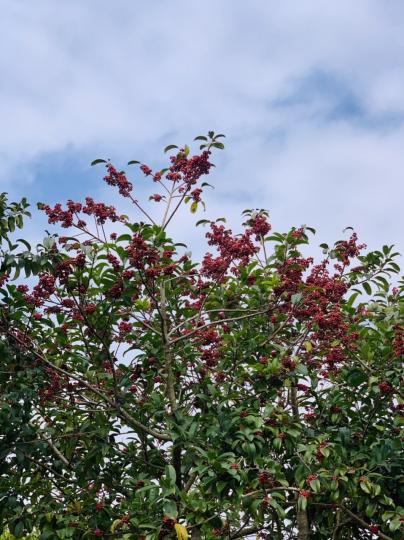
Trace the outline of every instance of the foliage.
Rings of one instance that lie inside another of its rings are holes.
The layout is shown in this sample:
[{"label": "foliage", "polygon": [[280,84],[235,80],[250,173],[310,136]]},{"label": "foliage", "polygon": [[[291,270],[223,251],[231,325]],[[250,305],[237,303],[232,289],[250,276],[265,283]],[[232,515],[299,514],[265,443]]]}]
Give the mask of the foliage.
[{"label": "foliage", "polygon": [[[243,231],[235,236],[222,219],[197,223],[208,227],[207,242],[212,250],[197,264],[166,231],[181,205],[188,204],[193,214],[201,207],[213,150],[224,148],[220,136],[211,132],[201,140],[200,153],[191,157],[189,146],[166,148],[172,153],[167,169],[156,172],[131,160],[157,189],[146,206],[139,203],[127,175],[103,159],[94,160],[106,167],[105,181],[131,202],[141,217],[136,222],[88,196],[84,204],[68,200],[66,206],[38,204],[50,221],[67,230],[66,236],[48,235],[35,253],[24,240],[12,242],[13,223],[21,228],[27,202],[9,207],[3,194],[0,223],[3,245],[1,270],[0,473],[0,525],[17,538],[39,530],[40,540],[109,537],[152,540],[159,538],[240,538],[258,534],[260,538],[356,539],[377,537],[398,539],[403,518],[401,432],[403,402],[401,363],[403,355],[403,285],[391,288],[392,275],[399,272],[392,245],[366,254],[353,231],[332,246],[322,244],[324,259],[316,263],[304,254],[314,229],[304,226],[285,233],[273,233],[266,210],[245,210]],[[33,285],[18,279],[20,271],[37,276]],[[156,219],[149,205],[162,204],[161,220]]]}]

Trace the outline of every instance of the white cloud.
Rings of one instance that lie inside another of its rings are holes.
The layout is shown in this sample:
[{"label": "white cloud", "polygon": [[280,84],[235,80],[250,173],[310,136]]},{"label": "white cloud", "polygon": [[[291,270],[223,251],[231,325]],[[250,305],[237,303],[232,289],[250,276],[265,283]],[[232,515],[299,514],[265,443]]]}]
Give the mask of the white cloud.
[{"label": "white cloud", "polygon": [[[29,194],[33,181],[32,164],[70,146],[92,157],[107,155],[122,160],[126,158],[161,159],[156,150],[168,141],[183,142],[202,131],[217,128],[230,136],[225,156],[218,158],[217,189],[210,197],[209,215],[231,213],[235,222],[238,211],[246,206],[271,208],[276,227],[305,222],[319,228],[322,238],[338,235],[343,226],[354,224],[371,245],[399,241],[404,225],[400,204],[403,194],[404,35],[402,29],[404,6],[400,0],[381,3],[376,0],[339,1],[303,0],[299,2],[212,0],[199,3],[182,0],[156,0],[152,2],[68,0],[6,0],[2,6],[0,114],[3,128],[0,135],[0,183],[15,196]],[[358,115],[350,114],[349,99],[360,109]],[[315,76],[319,73],[328,84],[322,86]]]}]

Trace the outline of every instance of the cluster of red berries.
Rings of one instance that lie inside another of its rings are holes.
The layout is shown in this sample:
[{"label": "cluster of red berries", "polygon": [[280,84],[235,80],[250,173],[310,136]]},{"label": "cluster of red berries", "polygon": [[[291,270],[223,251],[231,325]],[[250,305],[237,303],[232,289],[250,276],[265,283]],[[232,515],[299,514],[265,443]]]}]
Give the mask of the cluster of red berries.
[{"label": "cluster of red berries", "polygon": [[118,326],[119,335],[119,339],[123,341],[124,340],[126,339],[127,335],[131,333],[133,329],[133,324],[127,321],[121,321]]},{"label": "cluster of red berries", "polygon": [[222,340],[218,332],[213,328],[206,329],[202,329],[195,333],[194,340],[193,340],[200,354],[200,358],[203,363],[207,368],[211,368],[216,366],[221,356],[220,350],[219,346],[220,346]]},{"label": "cluster of red berries", "polygon": [[[60,203],[58,203],[52,208],[47,205],[42,206],[42,208],[48,217],[48,222],[51,224],[60,223],[63,228],[69,228],[73,226],[83,230],[88,225],[84,220],[79,218],[78,215],[81,212],[95,217],[97,224],[102,225],[109,219],[113,222],[124,221],[125,218],[117,214],[114,207],[106,205],[103,203],[95,203],[91,197],[86,197],[86,205],[69,200],[67,204],[67,209],[64,211]],[[64,243],[65,238],[62,237],[59,241],[59,243]]]},{"label": "cluster of red berries", "polygon": [[48,299],[55,292],[55,288],[56,278],[52,275],[48,273],[41,273],[39,276],[38,284],[35,286],[31,295],[26,294],[24,298],[25,298],[26,302],[33,305],[37,307],[43,305],[44,301]]},{"label": "cluster of red berries", "polygon": [[103,203],[95,203],[91,197],[86,197],[86,204],[83,208],[83,212],[88,215],[93,215],[96,219],[97,223],[101,225],[105,223],[108,219],[113,222],[122,221],[122,217],[118,216],[113,206],[108,206]]},{"label": "cluster of red berries", "polygon": [[156,264],[159,260],[159,255],[158,250],[148,245],[140,234],[134,234],[132,239],[126,250],[130,258],[129,260],[130,264],[136,268],[140,269],[144,269],[147,265],[152,266]]},{"label": "cluster of red berries", "polygon": [[176,156],[170,156],[171,165],[167,174],[166,173],[166,178],[171,181],[182,181],[188,188],[196,183],[201,176],[209,174],[212,165],[209,161],[210,151],[203,151],[200,155],[196,155],[190,158],[189,159],[185,152],[182,148]]},{"label": "cluster of red berries", "polygon": [[172,529],[173,529],[175,524],[175,520],[165,516],[163,519],[163,523],[161,528],[159,532],[158,538],[162,538],[168,534],[169,534]]},{"label": "cluster of red berries", "polygon": [[299,382],[296,386],[298,390],[302,391],[306,393],[308,393],[310,391],[310,387],[304,384],[300,383]]},{"label": "cluster of red berries", "polygon": [[251,232],[248,231],[241,235],[235,237],[230,229],[225,229],[224,225],[218,225],[212,222],[211,227],[211,231],[206,233],[209,245],[216,246],[223,258],[228,258],[231,260],[239,260],[243,265],[248,264],[249,260],[258,250],[251,240]]},{"label": "cluster of red berries", "polygon": [[337,255],[346,267],[350,264],[350,259],[357,257],[360,253],[360,251],[366,248],[366,244],[357,244],[358,237],[355,231],[347,241],[339,241],[335,247],[335,251]]},{"label": "cluster of red berries", "polygon": [[262,505],[265,509],[266,508],[270,505],[271,497],[267,495],[265,495],[262,501]]},{"label": "cluster of red berries", "polygon": [[398,324],[395,328],[393,343],[394,354],[396,358],[403,358],[404,356],[404,327],[399,325]]},{"label": "cluster of red berries", "polygon": [[[48,217],[48,222],[51,224],[60,223],[63,228],[69,228],[73,225],[74,217],[74,213],[69,210],[63,210],[61,204],[57,203],[52,209],[49,205],[45,205],[39,208],[43,209]],[[80,208],[81,211],[81,205]]]},{"label": "cluster of red berries", "polygon": [[305,420],[310,422],[311,421],[315,420],[317,418],[317,414],[313,411],[309,411],[303,415]]},{"label": "cluster of red berries", "polygon": [[383,381],[378,385],[381,392],[385,394],[391,393],[393,390],[393,389],[389,383],[385,381]]},{"label": "cluster of red berries", "polygon": [[257,242],[262,238],[266,236],[271,229],[271,226],[267,219],[265,215],[259,214],[250,220],[248,224],[252,233],[256,235],[255,238]]},{"label": "cluster of red berries", "polygon": [[262,471],[259,475],[259,483],[264,486],[271,487],[275,485],[275,477],[266,471]]},{"label": "cluster of red berries", "polygon": [[325,442],[321,442],[316,452],[316,456],[317,460],[321,463],[325,458],[325,457],[322,451],[320,451],[326,447],[326,443]]},{"label": "cluster of red berries", "polygon": [[66,387],[67,381],[65,377],[60,375],[57,371],[50,367],[46,367],[44,370],[46,377],[46,382],[43,388],[42,387],[39,391],[40,402],[43,404],[47,402],[52,400],[58,393]]},{"label": "cluster of red berries", "polygon": [[306,479],[306,484],[309,485],[310,485],[310,482],[317,480],[318,476],[319,475],[313,474],[309,475]]},{"label": "cluster of red berries", "polygon": [[143,480],[138,480],[135,486],[135,490],[139,489],[145,486],[145,481]]},{"label": "cluster of red berries", "polygon": [[118,172],[111,164],[107,164],[106,166],[108,173],[104,178],[105,182],[109,185],[118,187],[120,194],[124,197],[129,197],[131,192],[133,188],[132,184],[128,180],[123,172]]},{"label": "cluster of red berries", "polygon": [[224,537],[222,536],[228,537],[229,535],[229,525],[230,524],[226,523],[220,528],[214,528],[212,532],[215,537]]},{"label": "cluster of red berries", "polygon": [[[232,263],[237,263],[243,265],[247,265],[252,256],[259,251],[259,248],[252,243],[251,238],[252,231],[248,231],[243,234],[236,237],[232,235],[232,231],[216,224],[211,224],[211,231],[206,234],[208,240],[208,244],[217,248],[220,254],[216,259],[209,253],[204,256],[202,263],[202,274],[212,279],[220,281],[224,279],[226,273]],[[233,269],[234,273],[237,270]]]},{"label": "cluster of red berries", "polygon": [[330,412],[333,414],[340,414],[342,412],[342,408],[338,406],[331,406],[330,408]]},{"label": "cluster of red berries", "polygon": [[284,357],[282,360],[282,364],[287,370],[292,371],[296,368],[296,363],[289,357]]},{"label": "cluster of red berries", "polygon": [[86,314],[90,315],[94,314],[97,308],[97,307],[94,303],[90,303],[86,305],[85,310]]},{"label": "cluster of red berries", "polygon": [[193,200],[193,201],[198,202],[202,201],[201,200],[202,189],[198,188],[196,188],[196,189],[190,192],[190,195]]}]

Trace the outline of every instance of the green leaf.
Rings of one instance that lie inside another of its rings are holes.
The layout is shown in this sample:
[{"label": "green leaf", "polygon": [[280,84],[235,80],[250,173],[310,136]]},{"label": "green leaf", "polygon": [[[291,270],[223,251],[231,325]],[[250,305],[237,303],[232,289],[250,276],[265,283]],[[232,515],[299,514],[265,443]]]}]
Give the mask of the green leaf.
[{"label": "green leaf", "polygon": [[354,303],[356,299],[359,295],[359,293],[353,293],[349,298],[347,302],[347,304],[349,307],[353,306]]},{"label": "green leaf", "polygon": [[14,527],[13,533],[15,537],[20,538],[24,531],[24,523],[21,521],[19,521]]},{"label": "green leaf", "polygon": [[367,481],[362,481],[364,482],[360,482],[360,486],[363,491],[368,494],[371,494],[371,483]]},{"label": "green leaf", "polygon": [[377,484],[375,484],[373,485],[373,489],[375,496],[376,496],[380,495],[381,491],[381,486]]},{"label": "green leaf", "polygon": [[352,387],[356,387],[363,383],[366,379],[367,381],[367,376],[364,372],[359,369],[355,369],[351,370],[347,378],[347,383]]},{"label": "green leaf", "polygon": [[92,166],[102,163],[107,163],[107,161],[103,159],[98,158],[91,162],[91,166]]},{"label": "green leaf", "polygon": [[28,251],[32,250],[31,249],[31,247],[29,243],[24,239],[17,239],[16,242],[19,242],[24,244]]},{"label": "green leaf", "polygon": [[400,516],[399,518],[393,519],[390,524],[389,526],[389,530],[393,532],[399,529],[401,526],[402,524]]},{"label": "green leaf", "polygon": [[371,504],[368,504],[365,510],[365,512],[366,516],[370,518],[371,517],[373,516],[376,510],[376,505],[373,503],[369,503]]},{"label": "green leaf", "polygon": [[39,537],[39,540],[49,540],[54,538],[54,532],[51,530],[44,530]]},{"label": "green leaf", "polygon": [[319,492],[321,488],[320,481],[317,479],[310,482],[310,486],[313,491],[317,493],[318,492]]},{"label": "green leaf", "polygon": [[298,509],[304,511],[307,509],[307,498],[303,496],[299,496],[298,501]]},{"label": "green leaf", "polygon": [[173,466],[171,465],[167,465],[165,469],[165,474],[168,479],[169,479],[171,484],[174,485],[176,481],[176,472]]},{"label": "green leaf", "polygon": [[164,515],[172,519],[176,519],[178,515],[177,507],[175,502],[172,500],[165,500],[163,505],[163,509]]},{"label": "green leaf", "polygon": [[178,149],[178,146],[173,144],[169,144],[171,145],[166,146],[164,150],[164,153],[166,153],[171,150],[174,149]]},{"label": "green leaf", "polygon": [[369,283],[368,282],[364,282],[362,285],[365,291],[368,295],[371,295],[372,293],[372,289]]}]

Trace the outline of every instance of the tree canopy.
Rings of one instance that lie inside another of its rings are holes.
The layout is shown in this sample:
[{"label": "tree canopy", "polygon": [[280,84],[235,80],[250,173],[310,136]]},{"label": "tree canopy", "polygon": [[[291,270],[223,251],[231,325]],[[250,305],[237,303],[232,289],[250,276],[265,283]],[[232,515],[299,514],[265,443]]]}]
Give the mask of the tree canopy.
[{"label": "tree canopy", "polygon": [[213,152],[223,149],[223,135],[197,136],[201,148],[193,156],[188,146],[167,146],[168,168],[157,171],[134,160],[127,163],[150,182],[150,203],[137,200],[136,183],[110,162],[98,158],[92,164],[106,168],[104,181],[133,205],[133,215],[123,215],[114,207],[87,197],[84,201],[37,205],[58,228],[34,249],[16,233],[29,217],[27,200],[9,204],[4,193],[0,201],[1,264],[0,273],[0,528],[17,538],[33,533],[43,540],[105,537],[144,540],[238,538],[331,540],[381,538],[398,540],[403,519],[402,364],[404,345],[403,308],[404,289],[393,245],[369,253],[351,229],[332,245],[321,244],[323,256],[316,262],[311,255],[314,229],[303,225],[282,233],[273,231],[266,209],[246,209],[242,231],[234,235],[223,218],[197,221],[196,226],[206,228],[207,252],[199,262],[192,259],[187,247],[169,236],[169,227],[183,204],[195,215],[203,205]]}]

